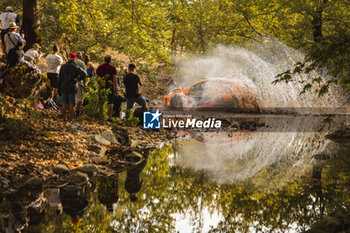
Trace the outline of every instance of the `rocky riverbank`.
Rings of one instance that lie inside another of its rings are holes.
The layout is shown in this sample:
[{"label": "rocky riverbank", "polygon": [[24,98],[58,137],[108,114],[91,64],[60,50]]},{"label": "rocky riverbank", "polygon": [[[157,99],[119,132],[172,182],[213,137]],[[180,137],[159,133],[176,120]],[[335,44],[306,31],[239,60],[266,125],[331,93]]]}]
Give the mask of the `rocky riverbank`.
[{"label": "rocky riverbank", "polygon": [[[106,172],[116,170],[122,170],[140,161],[145,154],[150,150],[154,148],[160,143],[165,142],[173,137],[172,132],[161,130],[158,131],[154,130],[148,131],[143,129],[139,126],[125,126],[122,121],[116,123],[102,122],[84,115],[72,123],[68,123],[59,118],[59,114],[51,109],[34,110],[36,115],[34,120],[30,120],[30,128],[26,135],[18,134],[18,130],[28,125],[23,123],[25,115],[17,106],[21,104],[12,98],[3,98],[10,109],[6,116],[1,118],[0,139],[0,190],[7,192],[18,188],[28,181],[33,182],[30,178],[34,177],[42,183],[46,183],[50,180],[48,184],[55,180],[60,173],[69,173],[81,170],[85,170],[97,172]],[[17,119],[20,125],[12,125],[8,123],[9,119],[15,119],[9,117],[11,112],[20,116]],[[9,128],[9,125],[15,128]]]}]

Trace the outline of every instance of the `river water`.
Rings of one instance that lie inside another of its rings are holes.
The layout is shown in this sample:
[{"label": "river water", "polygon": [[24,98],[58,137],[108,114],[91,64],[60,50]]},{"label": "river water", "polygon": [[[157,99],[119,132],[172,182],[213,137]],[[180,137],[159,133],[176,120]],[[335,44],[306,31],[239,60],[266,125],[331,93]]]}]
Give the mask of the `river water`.
[{"label": "river water", "polygon": [[64,184],[38,190],[24,189],[5,197],[0,206],[0,230],[4,233],[23,226],[23,232],[301,232],[310,228],[312,224],[333,213],[345,209],[349,211],[350,189],[350,173],[349,144],[343,142],[339,143],[324,139],[327,133],[335,130],[339,124],[322,124],[322,117],[288,120],[284,118],[274,127],[270,118],[263,118],[270,127],[262,127],[251,130],[230,129],[212,132],[181,131],[178,138],[149,153],[148,157],[128,169],[91,177],[88,182],[79,180],[74,185]]}]

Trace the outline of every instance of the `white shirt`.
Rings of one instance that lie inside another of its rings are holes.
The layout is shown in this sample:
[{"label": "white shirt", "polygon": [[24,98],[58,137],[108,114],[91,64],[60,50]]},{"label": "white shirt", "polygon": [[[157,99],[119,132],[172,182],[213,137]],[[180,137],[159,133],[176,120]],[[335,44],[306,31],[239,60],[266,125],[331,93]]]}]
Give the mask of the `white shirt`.
[{"label": "white shirt", "polygon": [[62,57],[56,54],[50,54],[46,56],[46,61],[48,65],[47,73],[54,73],[58,74],[60,69],[60,65],[64,62],[63,61]]},{"label": "white shirt", "polygon": [[[6,48],[6,53],[8,54],[10,49],[14,48],[16,44],[17,46],[18,44],[18,42],[24,43],[24,41],[20,35],[19,33],[14,32],[10,32],[6,34],[5,33],[4,40]],[[11,40],[9,38],[10,36]]]},{"label": "white shirt", "polygon": [[0,19],[3,31],[4,30],[9,28],[9,26],[10,22],[14,22],[18,23],[19,19],[18,21],[18,15],[14,13],[10,12],[5,12],[0,15]]},{"label": "white shirt", "polygon": [[36,58],[39,57],[39,53],[34,49],[30,49],[23,55],[27,57],[28,57],[32,60],[35,61]]}]

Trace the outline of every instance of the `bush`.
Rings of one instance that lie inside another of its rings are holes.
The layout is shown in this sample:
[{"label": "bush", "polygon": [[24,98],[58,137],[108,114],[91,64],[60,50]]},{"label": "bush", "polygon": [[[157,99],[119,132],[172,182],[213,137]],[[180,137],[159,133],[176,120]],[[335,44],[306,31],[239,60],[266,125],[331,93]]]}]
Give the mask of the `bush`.
[{"label": "bush", "polygon": [[107,116],[107,110],[108,112],[106,101],[107,101],[107,97],[110,93],[109,89],[102,88],[105,86],[105,82],[104,78],[97,77],[95,78],[91,78],[88,84],[87,89],[85,93],[85,96],[84,101],[87,103],[84,108],[87,114],[93,116],[98,116],[99,112],[99,103],[103,101],[104,103],[103,108],[104,116]]}]

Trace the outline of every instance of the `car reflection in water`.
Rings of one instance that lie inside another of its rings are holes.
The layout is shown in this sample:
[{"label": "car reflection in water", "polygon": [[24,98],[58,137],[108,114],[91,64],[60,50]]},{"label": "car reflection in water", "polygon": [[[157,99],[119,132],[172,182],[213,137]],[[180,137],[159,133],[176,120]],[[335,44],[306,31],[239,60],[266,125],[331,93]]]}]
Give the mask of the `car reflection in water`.
[{"label": "car reflection in water", "polygon": [[[266,169],[272,166],[277,166],[274,176],[282,178],[284,182],[303,174],[306,171],[312,167],[313,155],[319,154],[323,152],[329,142],[323,138],[329,130],[329,126],[322,124],[323,117],[299,117],[269,117],[258,119],[263,126],[252,130],[239,130],[239,129],[224,131],[206,132],[184,131],[179,134],[188,136],[188,140],[178,140],[175,147],[176,153],[176,164],[181,167],[207,172],[213,179],[222,182],[230,182],[243,181],[249,179],[258,175]],[[277,185],[283,185],[282,182]]]}]

